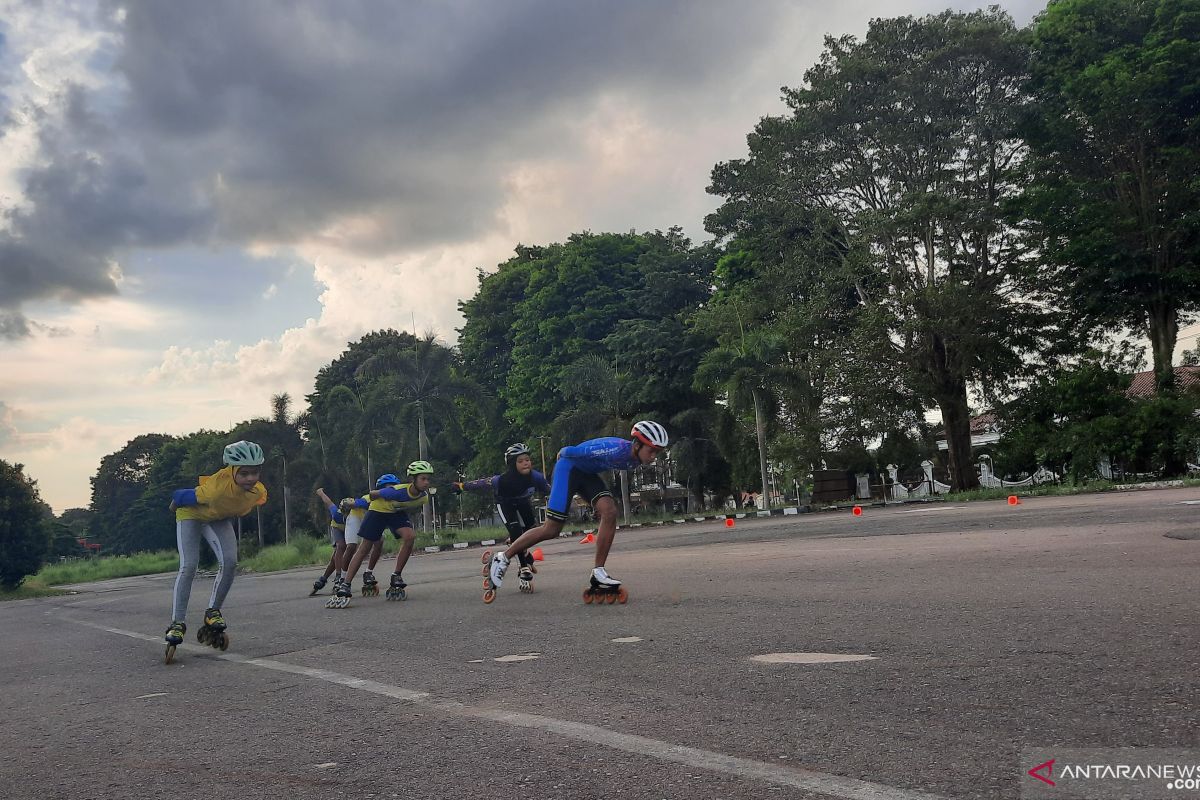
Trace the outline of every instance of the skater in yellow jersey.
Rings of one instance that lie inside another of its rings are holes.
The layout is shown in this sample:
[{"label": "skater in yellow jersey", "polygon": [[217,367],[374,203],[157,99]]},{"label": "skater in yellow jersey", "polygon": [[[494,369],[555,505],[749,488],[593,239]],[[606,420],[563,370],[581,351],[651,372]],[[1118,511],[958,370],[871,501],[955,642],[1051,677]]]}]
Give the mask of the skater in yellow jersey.
[{"label": "skater in yellow jersey", "polygon": [[226,467],[211,475],[200,477],[198,487],[173,491],[170,509],[175,511],[180,565],[173,596],[172,622],[166,632],[166,662],[170,662],[177,646],[183,642],[186,626],[185,619],[192,583],[198,566],[200,540],[204,539],[213,551],[220,564],[202,626],[197,636],[200,642],[224,649],[228,646],[227,626],[220,609],[235,577],[237,561],[237,542],[233,521],[266,502],[267,490],[259,480],[265,458],[261,447],[253,442],[239,441],[224,447],[223,460]]},{"label": "skater in yellow jersey", "polygon": [[316,492],[330,516],[329,534],[333,552],[324,572],[314,583],[310,596],[318,594],[326,585],[332,574],[335,585],[340,582],[347,562],[346,555],[347,546],[346,531],[347,517],[353,506],[353,498],[346,498],[335,505],[322,488],[318,488]]},{"label": "skater in yellow jersey", "polygon": [[387,593],[388,599],[406,599],[406,584],[402,577],[402,571],[412,551],[416,535],[408,512],[421,508],[429,502],[429,491],[433,470],[428,461],[420,460],[411,463],[407,471],[409,482],[403,485],[398,481],[392,485],[383,485],[369,493],[369,504],[362,500],[356,501],[357,506],[368,505],[368,510],[358,533],[363,542],[348,566],[345,579],[338,587],[335,595],[326,605],[331,608],[345,608],[352,597],[352,580],[367,554],[377,541],[381,544],[384,531],[390,527],[402,543],[396,558],[395,567]]}]

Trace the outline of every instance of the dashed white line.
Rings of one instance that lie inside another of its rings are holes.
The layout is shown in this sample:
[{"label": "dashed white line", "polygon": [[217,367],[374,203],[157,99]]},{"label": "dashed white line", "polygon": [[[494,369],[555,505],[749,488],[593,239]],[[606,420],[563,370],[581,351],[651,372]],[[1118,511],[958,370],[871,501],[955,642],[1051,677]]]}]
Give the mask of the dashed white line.
[{"label": "dashed white line", "polygon": [[[614,731],[592,725],[539,715],[466,705],[459,702],[433,698],[429,694],[326,670],[293,665],[271,659],[246,657],[234,654],[212,652],[211,656],[218,659],[307,677],[440,710],[450,715],[463,716],[524,728],[546,731],[623,752],[775,785],[784,785],[848,800],[944,800],[940,796],[801,768],[783,766]],[[162,638],[93,623],[63,615],[70,622],[130,638],[163,644]],[[200,652],[209,649],[182,645],[187,651]]]}]

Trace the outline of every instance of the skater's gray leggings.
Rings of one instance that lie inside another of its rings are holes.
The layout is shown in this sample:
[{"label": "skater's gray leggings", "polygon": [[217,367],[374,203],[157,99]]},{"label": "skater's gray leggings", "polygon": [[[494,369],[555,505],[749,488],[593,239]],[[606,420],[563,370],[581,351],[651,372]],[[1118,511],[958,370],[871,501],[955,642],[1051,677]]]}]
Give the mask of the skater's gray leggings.
[{"label": "skater's gray leggings", "polygon": [[219,571],[213,586],[209,607],[220,608],[235,578],[237,559],[237,541],[232,519],[209,522],[203,522],[195,520],[177,520],[177,543],[180,556],[180,568],[175,585],[172,617],[173,621],[184,621],[189,601],[193,581],[199,561],[200,541],[202,537],[206,540],[219,561]]}]

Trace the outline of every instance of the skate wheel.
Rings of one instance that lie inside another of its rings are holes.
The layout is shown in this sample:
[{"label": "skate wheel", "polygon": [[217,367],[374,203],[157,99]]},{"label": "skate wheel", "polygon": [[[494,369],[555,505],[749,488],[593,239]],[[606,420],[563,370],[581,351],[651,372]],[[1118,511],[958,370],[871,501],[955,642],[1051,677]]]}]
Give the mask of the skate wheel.
[{"label": "skate wheel", "polygon": [[222,651],[226,651],[228,647],[231,640],[230,636],[227,634],[222,634],[219,639],[219,649]]},{"label": "skate wheel", "polygon": [[495,600],[496,592],[493,588],[489,588],[484,591],[482,599],[485,604],[491,604]]},{"label": "skate wheel", "polygon": [[629,594],[627,590],[623,586],[618,589],[616,597],[617,602],[621,604],[625,604],[627,602]]},{"label": "skate wheel", "polygon": [[197,641],[202,644],[207,644],[208,635],[206,630],[203,628],[197,631]]},{"label": "skate wheel", "polygon": [[481,563],[486,565],[490,562],[492,555],[492,551],[489,549],[483,552],[481,559]]},{"label": "skate wheel", "polygon": [[605,595],[604,599],[606,604],[615,604],[617,597],[616,593],[610,592]]},{"label": "skate wheel", "polygon": [[583,593],[583,600],[585,604],[592,604],[594,599],[592,589],[585,589]]},{"label": "skate wheel", "polygon": [[491,588],[491,582],[489,577],[485,575],[483,579],[483,588],[486,589]]},{"label": "skate wheel", "polygon": [[166,647],[164,658],[164,664],[171,664],[173,659],[176,652],[176,645],[171,644]]},{"label": "skate wheel", "polygon": [[405,601],[407,596],[405,589],[400,589],[397,594],[398,600]]}]

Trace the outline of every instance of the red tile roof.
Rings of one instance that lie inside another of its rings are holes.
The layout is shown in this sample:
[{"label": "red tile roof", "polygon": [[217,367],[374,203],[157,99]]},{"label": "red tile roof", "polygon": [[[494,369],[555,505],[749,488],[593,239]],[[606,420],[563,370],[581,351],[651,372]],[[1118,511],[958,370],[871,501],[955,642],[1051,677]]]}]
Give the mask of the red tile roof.
[{"label": "red tile roof", "polygon": [[[1156,395],[1154,374],[1153,370],[1133,374],[1133,379],[1125,394],[1128,398],[1147,399]],[[1194,387],[1200,387],[1200,366],[1176,366],[1174,370],[1176,388],[1182,390]]]}]

